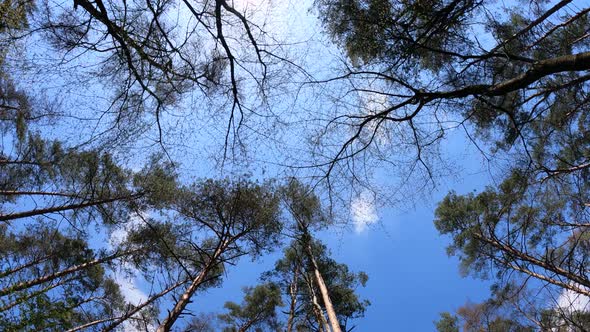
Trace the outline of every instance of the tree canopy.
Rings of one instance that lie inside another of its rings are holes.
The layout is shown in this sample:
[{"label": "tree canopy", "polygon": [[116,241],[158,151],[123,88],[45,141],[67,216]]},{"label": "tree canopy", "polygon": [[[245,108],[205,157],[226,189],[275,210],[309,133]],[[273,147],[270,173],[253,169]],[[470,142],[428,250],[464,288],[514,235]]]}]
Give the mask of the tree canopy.
[{"label": "tree canopy", "polygon": [[[331,44],[319,46],[327,61],[316,56],[312,40],[291,42],[273,19],[278,4],[268,3],[266,13],[254,1],[91,0],[0,0],[0,330],[127,331],[351,331],[370,306],[357,291],[366,284],[369,276],[331,258],[326,231],[351,229],[353,203],[367,193],[387,203],[411,201],[414,193],[435,192],[447,173],[464,176],[446,147],[457,136],[486,163],[491,181],[475,192],[449,191],[434,210],[434,225],[463,274],[491,282],[491,298],[442,312],[434,327],[440,331],[584,331],[590,329],[590,134],[590,6],[586,1],[362,0],[314,0],[312,9]],[[217,313],[202,308],[198,297],[233,276],[229,268],[248,258],[255,261],[282,251],[283,255],[255,286],[244,286],[242,300],[229,301]],[[129,279],[138,284],[142,294],[132,297]],[[200,159],[185,153],[198,150]],[[382,184],[395,181],[393,189]]]}]

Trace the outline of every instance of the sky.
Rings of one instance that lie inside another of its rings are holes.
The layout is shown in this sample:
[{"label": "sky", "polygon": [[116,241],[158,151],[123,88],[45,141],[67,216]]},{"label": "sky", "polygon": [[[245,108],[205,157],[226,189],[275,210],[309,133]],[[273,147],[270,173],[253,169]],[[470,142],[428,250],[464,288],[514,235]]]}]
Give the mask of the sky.
[{"label": "sky", "polygon": [[[489,282],[460,276],[457,258],[448,257],[445,250],[451,239],[439,235],[433,224],[435,205],[450,189],[462,193],[482,190],[488,184],[493,183],[493,177],[480,155],[459,131],[449,133],[441,152],[451,161],[451,176],[438,180],[432,189],[399,205],[391,206],[379,200],[369,190],[360,190],[353,195],[343,214],[350,219],[351,225],[345,228],[335,227],[316,235],[330,247],[335,261],[347,264],[352,271],[365,271],[369,277],[367,286],[358,290],[361,297],[371,302],[365,316],[355,321],[357,331],[397,330],[402,331],[434,331],[434,322],[442,311],[453,311],[467,302],[480,302],[489,296]],[[311,1],[294,2],[290,1],[234,0],[237,7],[253,11],[262,8],[261,14],[268,15],[268,27],[286,39],[296,42],[314,40],[318,43],[314,47],[294,46],[300,53],[305,49],[306,54],[298,54],[312,59],[309,69],[322,77],[322,68],[329,70],[341,55],[334,46],[326,46],[326,38],[321,35],[321,28],[310,10]],[[241,287],[255,285],[261,273],[271,269],[280,251],[253,262],[245,258],[236,266],[228,269],[226,278],[221,287],[207,290],[200,294],[196,294],[190,307],[193,312],[221,312],[225,301],[241,301]],[[198,134],[193,143],[180,147],[176,153],[181,157],[180,169],[193,177],[220,176],[216,161],[206,158],[209,141],[214,141],[220,137]],[[259,177],[263,172],[267,176],[283,174],[280,165],[268,161],[279,161],[273,154],[282,152],[267,150],[255,155],[248,169]],[[129,301],[138,302],[145,296],[141,281],[119,275],[117,279]],[[168,118],[169,126],[191,126],[198,122],[202,129],[212,125],[196,119],[188,124],[185,118]],[[303,94],[299,105],[303,112],[323,108],[322,104],[315,104]],[[390,180],[391,172],[378,169],[374,177],[386,185]],[[282,142],[293,148],[302,145],[296,134]],[[120,239],[124,234],[118,232],[111,235],[112,242]],[[279,108],[289,109],[293,104],[279,104]],[[368,98],[365,102],[369,105],[380,102]],[[96,94],[94,89],[85,93]],[[225,131],[219,130],[217,134],[222,135]]]},{"label": "sky", "polygon": [[[460,275],[457,259],[447,257],[445,249],[450,240],[439,235],[433,224],[435,204],[451,189],[464,193],[482,189],[489,181],[490,175],[485,164],[473,147],[466,144],[466,138],[458,132],[450,134],[443,152],[455,159],[455,176],[440,181],[435,189],[402,206],[389,207],[375,199],[369,191],[361,191],[351,200],[348,213],[353,225],[346,228],[333,228],[316,235],[330,247],[335,261],[347,264],[352,271],[364,271],[370,276],[366,288],[359,288],[358,293],[371,303],[364,317],[354,321],[356,331],[396,330],[401,331],[434,331],[434,322],[442,311],[453,311],[468,301],[479,302],[489,297],[489,283]],[[260,273],[270,269],[279,255],[275,254],[254,263],[246,259],[228,271],[228,275],[221,288],[208,290],[196,299],[194,305],[203,311],[219,312],[227,300],[239,302],[241,298],[240,287],[256,284]],[[309,10],[311,1],[296,2],[287,1],[283,10],[274,8],[282,22],[274,22],[290,33],[288,37],[294,40],[322,39],[319,24]],[[339,56],[337,50],[325,46],[323,55],[315,56],[315,63],[309,64],[319,72],[324,65]],[[376,175],[386,181],[388,171]],[[247,0],[250,6],[257,1]],[[375,100],[368,100],[369,107]],[[240,275],[234,279],[231,275]]]},{"label": "sky", "polygon": [[[479,302],[488,298],[490,283],[469,277],[462,277],[459,272],[458,260],[447,256],[445,249],[450,240],[439,235],[433,223],[436,204],[451,188],[460,193],[483,189],[489,175],[478,157],[464,159],[461,166],[464,175],[461,179],[445,181],[421,201],[403,209],[380,207],[370,203],[370,198],[363,201],[352,201],[351,218],[371,222],[363,226],[357,223],[347,228],[332,228],[315,235],[328,245],[336,262],[347,264],[352,271],[368,273],[369,279],[366,288],[358,288],[358,294],[371,302],[364,317],[354,321],[355,331],[376,331],[392,327],[399,331],[434,331],[434,322],[441,312],[454,310],[468,302]],[[254,263],[245,258],[236,266],[229,269],[225,280],[221,288],[207,290],[196,298],[193,305],[196,312],[223,312],[223,304],[229,300],[236,302],[241,301],[241,287],[255,285],[262,271],[270,270],[280,253],[276,253]],[[448,154],[460,156],[473,153],[466,148],[460,136],[456,135],[448,146]]]},{"label": "sky", "polygon": [[[434,189],[403,204],[391,207],[375,198],[372,192],[364,189],[353,195],[343,214],[353,225],[345,228],[332,228],[316,235],[331,249],[335,261],[347,264],[352,271],[365,271],[369,277],[368,286],[357,290],[361,297],[371,302],[365,317],[355,320],[356,331],[376,331],[393,325],[400,331],[434,331],[434,322],[442,311],[453,311],[468,301],[479,302],[489,295],[489,283],[459,275],[458,260],[448,257],[445,250],[450,239],[439,236],[433,224],[435,205],[451,188],[461,193],[482,189],[489,177],[481,158],[465,157],[475,155],[474,147],[466,145],[466,139],[458,132],[448,138],[444,153],[456,159],[455,176],[438,182]],[[307,64],[311,71],[320,76],[324,75],[322,68],[332,66],[334,62],[338,62],[339,52],[321,33],[321,29],[310,9],[311,1],[297,2],[286,2],[250,0],[235,0],[236,5],[253,12],[259,11],[267,17],[267,26],[287,40],[296,41],[313,41],[315,46],[306,46],[307,57],[313,59]],[[222,286],[196,294],[190,307],[193,313],[223,312],[223,304],[227,301],[240,302],[242,297],[241,287],[256,285],[261,273],[270,270],[281,254],[280,250],[254,262],[245,257],[235,266],[229,268]],[[181,171],[201,176],[205,174],[218,175],[214,163],[201,161],[197,163],[191,161],[203,156],[189,144],[182,159]],[[258,161],[248,167],[258,176],[260,168],[264,168],[267,176],[281,175],[281,167],[265,161],[276,160],[271,151],[262,149],[254,154]],[[119,276],[118,280],[123,287],[129,300],[137,301],[143,297],[141,280]],[[383,102],[369,96],[363,101],[368,109],[381,107]],[[302,145],[295,134],[282,142],[292,147]],[[386,183],[391,172],[377,171],[376,177]],[[211,137],[201,138],[193,146],[206,143]],[[299,105],[306,104],[307,96],[303,95]],[[291,108],[292,104],[282,105],[278,107]],[[320,104],[318,108],[326,107]]]}]

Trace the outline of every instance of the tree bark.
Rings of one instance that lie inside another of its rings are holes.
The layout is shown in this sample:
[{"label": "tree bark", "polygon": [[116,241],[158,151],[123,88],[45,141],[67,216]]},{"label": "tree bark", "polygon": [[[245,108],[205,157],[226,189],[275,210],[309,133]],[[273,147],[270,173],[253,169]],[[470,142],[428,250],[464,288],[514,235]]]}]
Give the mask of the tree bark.
[{"label": "tree bark", "polygon": [[224,240],[218,247],[209,261],[200,273],[196,276],[191,284],[182,295],[168,315],[157,329],[157,332],[168,332],[189,303],[192,296],[205,279],[210,270],[217,262],[217,260],[222,254],[229,242],[228,240]]},{"label": "tree bark", "polygon": [[320,332],[324,331],[325,332],[331,332],[330,327],[325,317],[324,316],[323,311],[319,303],[318,303],[316,294],[313,288],[312,278],[306,276],[306,282],[308,286],[310,293],[312,297],[312,302],[314,310],[318,324]]},{"label": "tree bark", "polygon": [[36,162],[34,161],[16,160],[0,159],[0,166],[7,165],[25,165],[38,166],[42,167],[43,166],[48,166],[52,164],[49,162]]},{"label": "tree bark", "polygon": [[3,312],[13,308],[14,307],[22,303],[47,292],[53,289],[69,282],[73,280],[73,278],[69,279],[66,279],[54,284],[48,286],[42,289],[26,295],[8,304],[7,304],[0,308],[0,312]]},{"label": "tree bark", "polygon": [[583,52],[583,53],[567,55],[557,57],[538,61],[533,64],[529,70],[520,75],[494,85],[471,85],[460,89],[443,92],[422,92],[417,95],[418,98],[422,98],[428,101],[439,99],[448,99],[461,98],[473,95],[498,96],[526,87],[538,80],[546,76],[563,72],[574,71],[582,71],[590,69],[590,52]]},{"label": "tree bark", "polygon": [[[122,323],[153,302],[158,299],[172,291],[189,280],[184,280],[175,284],[155,295],[149,298],[149,299],[133,308],[123,315],[119,317],[109,320],[117,320],[102,330],[105,332],[112,331]],[[67,331],[68,332],[72,332],[80,330],[88,327],[94,325],[102,323],[102,320],[89,323],[84,325]]]},{"label": "tree bark", "polygon": [[[503,243],[495,239],[491,239],[480,233],[475,233],[474,237],[479,240],[489,244],[501,251],[508,254],[517,259],[534,265],[540,267],[557,275],[565,278],[574,283],[582,286],[586,288],[590,288],[590,280],[585,276],[574,273],[553,264],[530,255],[528,253],[520,251],[509,245],[510,244]],[[569,283],[562,283],[561,286],[576,292],[580,292],[585,295],[590,295],[590,292],[584,291],[579,287],[575,287],[567,286]],[[535,273],[533,273],[527,269],[524,269],[520,272],[524,272],[534,277],[547,281],[553,280],[547,276],[539,277],[542,275]]]},{"label": "tree bark", "polygon": [[181,285],[186,282],[186,280],[177,283],[164,290],[159,293],[152,296],[144,302],[136,306],[131,310],[127,311],[124,315],[117,317],[113,317],[96,320],[73,328],[66,331],[67,332],[74,332],[86,329],[93,326],[111,321],[115,321],[110,325],[104,328],[102,331],[105,332],[111,331],[117,327],[122,323],[144,308],[148,305],[152,303],[159,298],[167,294]]},{"label": "tree bark", "polygon": [[289,288],[290,297],[291,297],[289,314],[287,322],[287,328],[286,332],[291,332],[293,327],[293,324],[295,313],[297,301],[297,290],[298,274],[299,270],[297,266],[294,270],[294,275],[293,280]]},{"label": "tree bark", "polygon": [[22,270],[33,266],[41,263],[49,259],[51,257],[49,256],[45,256],[40,258],[39,258],[24,264],[11,269],[0,272],[0,278],[3,278]]},{"label": "tree bark", "polygon": [[335,311],[329,295],[329,292],[325,284],[322,276],[319,270],[317,263],[314,258],[311,246],[308,242],[306,248],[307,254],[312,264],[314,275],[323,300],[331,327],[333,332],[341,332],[341,328]]},{"label": "tree bark", "polygon": [[39,191],[29,191],[7,190],[2,190],[4,191],[0,191],[0,196],[20,196],[24,195],[31,196],[55,196],[73,198],[82,198],[76,194],[68,193],[53,192]]}]

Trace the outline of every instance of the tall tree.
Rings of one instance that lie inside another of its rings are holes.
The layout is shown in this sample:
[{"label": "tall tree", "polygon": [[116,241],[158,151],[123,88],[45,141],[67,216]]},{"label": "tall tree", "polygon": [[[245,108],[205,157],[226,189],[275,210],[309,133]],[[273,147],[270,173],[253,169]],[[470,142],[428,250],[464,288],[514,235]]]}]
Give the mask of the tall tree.
[{"label": "tall tree", "polygon": [[218,317],[227,324],[223,331],[232,332],[262,331],[265,326],[267,330],[276,331],[281,331],[277,315],[277,308],[283,305],[281,297],[281,291],[277,284],[267,283],[251,287],[244,288],[244,299],[242,305],[232,302],[226,302],[224,306],[229,312]]},{"label": "tall tree", "polygon": [[[284,251],[284,256],[275,263],[275,268],[265,273],[262,279],[266,281],[269,280],[278,285],[282,289],[287,307],[285,311],[286,317],[286,331],[296,331],[300,329],[307,329],[315,331],[331,331],[331,325],[325,317],[325,303],[322,298],[315,274],[315,270],[300,242],[295,240]],[[362,272],[356,273],[350,271],[347,265],[339,263],[332,259],[328,249],[320,242],[315,240],[311,245],[318,269],[323,278],[325,286],[333,305],[339,327],[346,332],[354,328],[349,322],[356,318],[363,317],[366,308],[370,303],[366,300],[361,300],[356,292],[359,286],[365,286],[369,276]]]},{"label": "tall tree", "polygon": [[[499,288],[514,283],[541,289],[535,297],[546,298],[549,291],[555,300],[568,291],[588,297],[588,186],[589,150],[588,129],[590,49],[590,36],[587,30],[590,10],[587,3],[568,0],[548,3],[533,2],[506,4],[484,1],[317,0],[315,4],[325,28],[351,60],[341,75],[324,84],[353,84],[344,90],[343,104],[358,105],[353,109],[346,107],[328,123],[326,133],[354,133],[343,137],[332,151],[334,140],[322,154],[328,156],[326,174],[344,170],[359,174],[367,164],[363,160],[380,160],[395,166],[404,166],[404,161],[410,161],[409,173],[420,171],[430,181],[437,177],[435,161],[440,160],[439,145],[454,129],[461,129],[490,165],[502,170],[498,184],[478,194],[450,194],[439,204],[435,223],[440,232],[453,236],[448,252],[459,256],[463,271],[482,277],[492,277]],[[399,154],[410,151],[409,160]],[[554,300],[544,305],[557,307]]]},{"label": "tall tree", "polygon": [[[517,151],[524,154],[522,160],[539,173],[571,172],[586,167],[586,159],[560,153],[575,136],[583,136],[588,93],[589,41],[587,27],[589,9],[583,3],[579,5],[569,0],[548,4],[533,2],[503,6],[493,2],[469,1],[319,0],[314,3],[326,30],[342,48],[353,62],[341,75],[327,80],[326,84],[353,84],[340,87],[343,107],[335,111],[337,121],[329,121],[326,134],[336,132],[342,144],[334,144],[337,137],[326,137],[325,153],[329,158],[326,171],[343,170],[359,172],[363,155],[373,155],[398,167],[404,166],[404,161],[411,162],[410,171],[423,170],[427,176],[436,177],[434,170],[438,145],[454,128],[465,129],[467,137],[492,160],[494,151]],[[345,162],[354,157],[359,163],[348,163],[348,169],[336,167],[339,162]],[[404,152],[411,152],[408,160],[399,155]],[[353,135],[341,135],[340,129]]]},{"label": "tall tree", "polygon": [[307,268],[313,275],[317,288],[324,303],[331,329],[335,332],[341,331],[330,295],[319,267],[313,249],[313,239],[309,229],[315,226],[315,228],[324,226],[327,221],[326,217],[323,211],[318,197],[306,186],[296,180],[291,180],[284,188],[283,200],[293,219],[293,227],[295,231],[295,235],[300,243],[301,249],[306,256],[309,263]]},{"label": "tall tree", "polygon": [[[190,284],[176,301],[175,305],[158,327],[158,331],[169,331],[173,325],[183,312],[197,290],[212,276],[217,277],[224,264],[234,264],[239,257],[246,255],[256,256],[268,251],[276,245],[281,227],[279,218],[278,197],[269,184],[261,185],[245,181],[233,183],[226,181],[206,181],[185,189],[183,194],[175,206],[180,215],[189,221],[188,227],[194,230],[182,241],[191,245],[188,249],[202,257],[198,269],[187,274],[191,280]],[[193,255],[187,254],[188,259]]]}]

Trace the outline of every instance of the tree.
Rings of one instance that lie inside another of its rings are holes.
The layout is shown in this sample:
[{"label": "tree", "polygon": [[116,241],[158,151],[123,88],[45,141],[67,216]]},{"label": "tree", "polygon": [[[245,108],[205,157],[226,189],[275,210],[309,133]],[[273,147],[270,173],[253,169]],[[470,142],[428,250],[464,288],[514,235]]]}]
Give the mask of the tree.
[{"label": "tree", "polygon": [[218,317],[228,325],[223,331],[234,332],[243,332],[251,330],[262,331],[264,327],[268,327],[268,330],[279,331],[280,327],[276,311],[278,307],[283,305],[281,298],[281,292],[277,284],[268,283],[250,287],[243,288],[245,294],[243,304],[237,304],[233,302],[226,302],[224,306],[229,312]]},{"label": "tree", "polygon": [[[342,75],[322,82],[328,84],[339,84],[343,104],[355,105],[359,108],[344,107],[327,126],[326,133],[334,132],[342,137],[335,150],[329,150],[337,137],[326,137],[328,161],[325,165],[327,174],[337,170],[360,172],[359,165],[348,163],[348,169],[337,165],[352,158],[361,161],[363,155],[373,155],[400,168],[409,160],[412,173],[423,170],[428,177],[437,177],[433,170],[437,146],[454,128],[464,129],[467,137],[490,159],[494,159],[493,151],[517,151],[524,154],[523,162],[539,173],[551,174],[575,171],[586,166],[585,158],[561,156],[559,152],[576,136],[583,138],[588,86],[585,71],[589,69],[588,36],[585,29],[588,19],[588,8],[573,6],[569,0],[547,5],[531,1],[528,6],[513,5],[500,8],[493,3],[474,1],[317,0],[316,7],[327,31],[352,60]],[[410,160],[400,158],[402,152],[411,152]],[[352,131],[354,135],[341,135],[338,129]],[[496,11],[499,15],[487,15]]]},{"label": "tree", "polygon": [[[514,283],[525,285],[530,284],[529,278],[535,278],[543,285],[542,292],[556,293],[556,298],[560,298],[560,294],[567,292],[588,296],[588,270],[587,229],[583,225],[585,218],[579,204],[580,195],[587,194],[565,191],[574,188],[567,185],[556,185],[541,182],[531,183],[530,176],[516,172],[497,188],[490,188],[477,195],[471,194],[463,196],[451,193],[441,202],[436,212],[437,219],[434,223],[441,233],[452,235],[453,242],[448,249],[450,254],[459,255],[463,272],[485,277],[493,275],[498,285]],[[559,304],[552,300],[554,307]],[[548,304],[540,307],[539,312]]]},{"label": "tree", "polygon": [[[275,268],[263,274],[262,280],[274,282],[282,289],[288,308],[285,312],[286,316],[286,331],[310,330],[315,331],[331,331],[331,326],[325,316],[325,305],[315,274],[315,268],[309,260],[304,248],[299,241],[295,240],[284,251],[284,256],[275,263]],[[357,287],[366,285],[368,277],[364,272],[355,273],[350,271],[347,265],[339,263],[332,259],[328,250],[319,240],[314,240],[311,246],[318,268],[335,311],[339,327],[345,331],[353,330],[354,326],[350,326],[350,321],[364,316],[365,309],[370,303],[366,300],[361,300],[356,293]]]},{"label": "tree", "polygon": [[444,312],[439,315],[441,316],[440,320],[435,322],[436,328],[438,332],[459,332],[458,323],[458,318],[454,316],[447,312]]},{"label": "tree", "polygon": [[[154,156],[142,170],[132,172],[120,167],[108,152],[67,148],[59,141],[46,141],[38,134],[30,132],[21,139],[15,138],[9,155],[3,148],[0,166],[3,170],[0,191],[0,213],[3,241],[0,281],[1,311],[8,329],[47,328],[76,330],[89,329],[114,330],[125,324],[151,326],[157,323],[158,301],[188,284],[160,328],[167,331],[183,312],[196,291],[217,284],[224,264],[232,264],[243,254],[259,255],[277,243],[281,224],[278,219],[278,199],[270,184],[258,185],[248,181],[235,182],[206,180],[189,186],[180,186],[173,166]],[[120,267],[139,270],[153,286],[152,291],[143,302],[131,304],[121,297],[117,283],[107,276]],[[121,229],[125,235],[120,243],[106,245],[96,250],[90,249],[88,243],[94,234],[92,226],[109,234]],[[27,227],[38,229],[38,233],[27,232]],[[162,217],[150,218],[151,212]]]},{"label": "tree", "polygon": [[313,248],[313,239],[309,229],[312,227],[322,227],[327,221],[318,197],[314,195],[310,188],[302,184],[296,180],[291,180],[284,189],[284,202],[294,221],[293,226],[295,233],[301,247],[301,251],[305,254],[309,264],[307,268],[313,275],[315,282],[325,306],[331,330],[335,332],[340,332],[340,328],[331,298],[318,264]]},{"label": "tree", "polygon": [[[278,197],[271,189],[270,184],[260,185],[245,181],[238,182],[234,184],[228,181],[215,182],[210,180],[185,189],[176,205],[177,211],[191,223],[186,226],[195,228],[181,241],[189,245],[188,249],[202,258],[193,263],[198,263],[196,271],[185,271],[191,281],[189,285],[176,301],[175,305],[158,327],[158,331],[168,331],[183,312],[197,290],[212,277],[217,278],[222,270],[224,264],[234,264],[239,257],[246,255],[256,256],[271,249],[277,243],[281,225],[278,216]],[[189,261],[194,256],[187,253]]]},{"label": "tree", "polygon": [[[1,119],[4,139],[0,153],[0,219],[4,238],[6,247],[0,260],[0,285],[1,311],[8,329],[14,329],[115,330],[131,325],[168,331],[185,311],[196,291],[219,284],[224,265],[233,264],[243,255],[259,255],[277,244],[281,225],[278,216],[278,197],[270,183],[259,185],[249,181],[223,181],[205,180],[186,186],[179,183],[174,165],[156,156],[148,160],[143,169],[134,172],[120,166],[113,154],[101,149],[70,147],[58,140],[47,140],[29,127],[35,107],[28,102],[29,96],[16,88],[8,78],[2,77],[5,88],[0,90],[4,112],[18,111],[17,116]],[[108,277],[120,269],[142,275],[145,281],[152,284],[151,291],[139,302],[130,302],[119,293],[118,281]],[[98,230],[112,239],[112,233],[123,232],[122,238],[116,243],[99,243],[99,249],[89,249],[90,243]],[[158,321],[160,302],[171,295],[175,304],[163,321]],[[39,228],[39,233],[28,234],[27,227]],[[72,250],[80,255],[72,255]]]},{"label": "tree", "polygon": [[112,261],[117,257],[101,257],[90,248],[84,239],[69,237],[50,227],[42,226],[25,234],[12,234],[7,232],[7,227],[2,225],[0,237],[2,241],[0,252],[2,270],[0,274],[0,295],[1,301],[0,314],[1,320],[0,327],[4,330],[25,330],[68,329],[85,322],[111,315],[122,308],[124,301],[117,285],[113,279],[108,276],[103,265],[95,263],[96,257],[102,263]]},{"label": "tree", "polygon": [[[327,132],[354,132],[341,141],[336,150],[324,151],[331,156],[326,165],[327,176],[336,169],[360,173],[357,164],[348,160],[383,160],[395,166],[404,166],[399,153],[411,151],[409,173],[422,170],[428,181],[436,182],[435,161],[440,160],[438,145],[456,128],[461,129],[492,167],[501,169],[499,185],[488,187],[483,193],[462,195],[452,192],[438,205],[435,223],[440,232],[453,237],[448,253],[460,256],[462,271],[478,276],[493,278],[499,288],[514,283],[539,289],[536,297],[547,299],[551,293],[555,299],[537,307],[537,316],[549,306],[555,308],[559,295],[569,291],[588,297],[588,164],[588,123],[587,119],[590,63],[588,24],[590,9],[585,5],[579,6],[568,0],[545,4],[533,2],[503,6],[483,1],[456,1],[318,0],[316,7],[327,31],[342,48],[350,60],[341,76],[322,82],[326,84],[352,84],[346,91],[344,103],[350,103],[352,91],[359,109],[346,108],[329,123]],[[399,152],[393,157],[388,151]]]},{"label": "tree", "polygon": [[[269,31],[264,31],[264,23],[252,19],[258,14],[233,1],[155,1],[129,2],[74,0],[69,7],[47,0],[39,4],[42,10],[35,12],[36,26],[21,35],[40,35],[49,40],[50,49],[63,59],[58,65],[69,64],[77,65],[78,58],[92,63],[98,69],[90,74],[111,93],[108,109],[102,114],[109,121],[107,130],[115,131],[114,138],[133,142],[136,133],[155,128],[157,141],[163,150],[178,143],[166,138],[166,134],[175,128],[168,125],[168,114],[186,116],[196,110],[210,117],[219,117],[218,110],[225,110],[225,153],[233,147],[232,138],[239,142],[239,130],[245,130],[243,124],[256,115],[253,111],[255,103],[264,103],[269,81],[279,77],[273,69],[276,64],[286,63]],[[185,107],[195,95],[198,102],[192,107]]]},{"label": "tree", "polygon": [[[116,315],[124,308],[125,302],[116,282],[109,274],[110,266],[145,249],[140,247],[131,250],[120,248],[91,248],[90,226],[115,228],[125,223],[131,210],[138,205],[140,197],[146,198],[151,195],[131,184],[132,174],[118,165],[111,154],[95,149],[88,150],[69,148],[57,140],[44,140],[39,133],[30,130],[29,125],[34,122],[37,113],[27,94],[16,88],[2,63],[0,70],[1,125],[3,141],[0,152],[0,233],[2,245],[0,251],[0,314],[2,318],[2,330],[21,330],[68,329]],[[15,2],[14,10],[29,8],[33,4]],[[27,17],[21,12],[20,20]],[[12,2],[2,3],[9,6]]]}]

